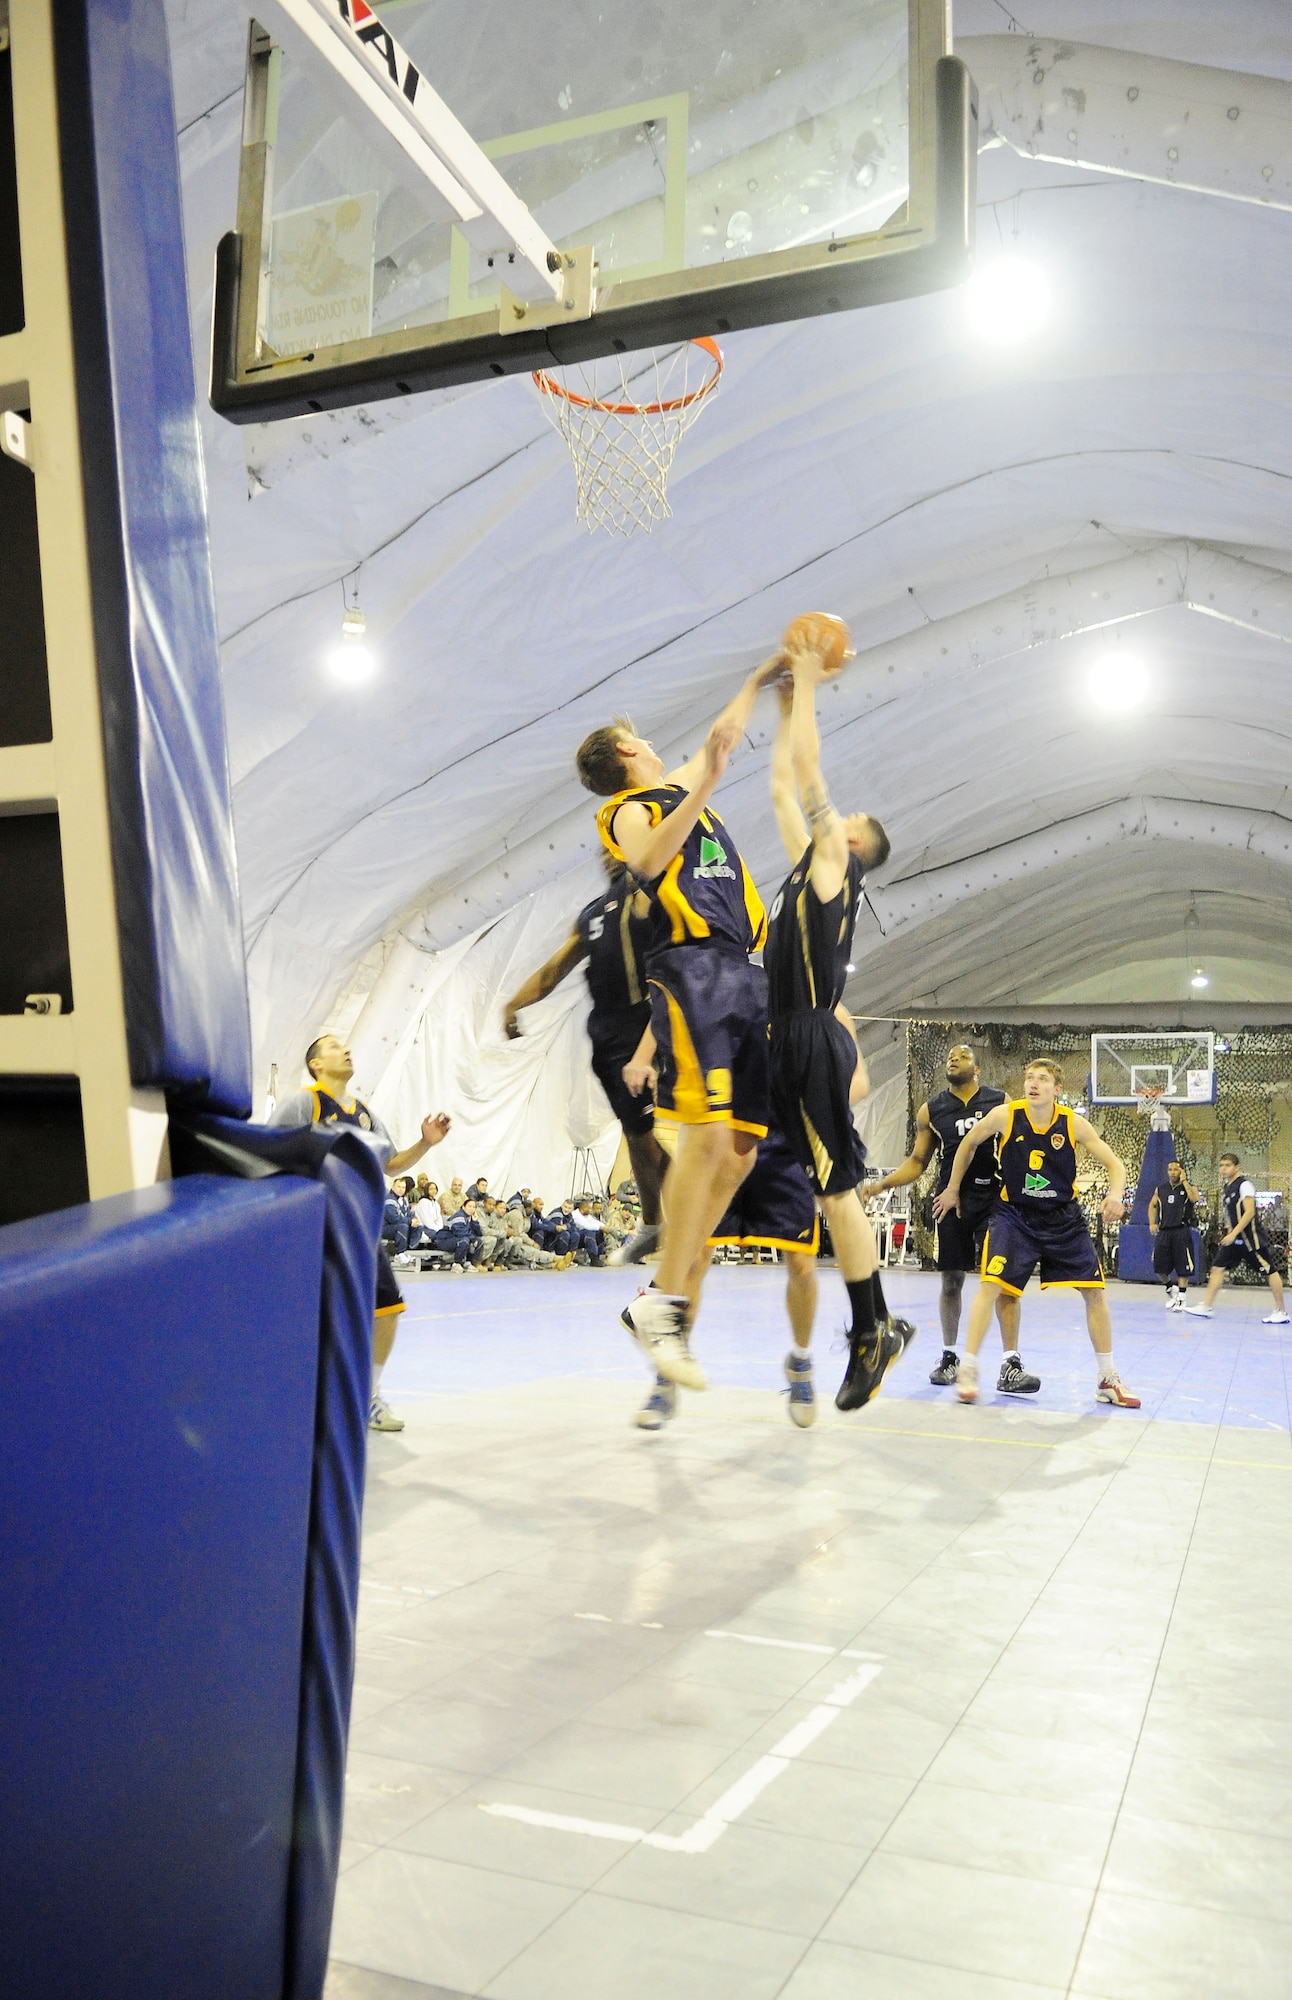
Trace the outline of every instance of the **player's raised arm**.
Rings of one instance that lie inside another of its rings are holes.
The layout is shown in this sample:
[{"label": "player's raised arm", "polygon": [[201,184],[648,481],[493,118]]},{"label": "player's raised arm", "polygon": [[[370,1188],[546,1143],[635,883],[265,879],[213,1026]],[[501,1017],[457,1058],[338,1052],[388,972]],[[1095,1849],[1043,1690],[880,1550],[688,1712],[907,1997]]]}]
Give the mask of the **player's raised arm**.
[{"label": "player's raised arm", "polygon": [[819,654],[805,651],[792,653],[793,691],[790,727],[790,745],[793,773],[799,797],[809,825],[813,849],[810,871],[811,887],[820,901],[829,903],[839,894],[847,874],[849,854],[846,826],[831,802],[820,765],[820,747],[815,708],[816,690],[825,677],[824,662]]},{"label": "player's raised arm", "polygon": [[737,693],[719,714],[711,728],[706,745],[683,764],[667,774],[667,782],[681,786],[689,791],[702,782],[706,773],[708,747],[716,735],[726,742],[728,756],[746,730],[759,694],[783,669],[783,658],[779,653],[770,657],[749,675]]},{"label": "player's raised arm", "polygon": [[567,939],[517,990],[504,1005],[504,1030],[509,1039],[516,1039],[520,1033],[518,1015],[520,1011],[546,997],[588,956],[588,948],[576,928]]},{"label": "player's raised arm", "polygon": [[781,712],[771,758],[771,789],[774,812],[783,843],[791,863],[796,864],[807,849],[811,836],[799,800],[794,771],[790,737],[793,696],[792,684],[783,683],[777,688]]},{"label": "player's raised arm", "polygon": [[915,1136],[911,1151],[898,1168],[866,1187],[867,1197],[915,1183],[927,1169],[937,1142],[929,1117],[928,1104],[926,1100],[917,1111]]},{"label": "player's raised arm", "polygon": [[996,1107],[967,1132],[957,1149],[946,1188],[934,1200],[932,1206],[935,1219],[940,1221],[951,1210],[959,1211],[960,1188],[974,1154],[988,1139],[998,1139],[1005,1133],[1011,1113],[1011,1106],[1006,1103]]},{"label": "player's raised arm", "polygon": [[1102,1205],[1104,1221],[1111,1223],[1121,1219],[1125,1209],[1124,1195],[1127,1177],[1126,1165],[1099,1136],[1086,1118],[1075,1114],[1072,1119],[1073,1137],[1105,1168],[1109,1178],[1109,1191]]}]

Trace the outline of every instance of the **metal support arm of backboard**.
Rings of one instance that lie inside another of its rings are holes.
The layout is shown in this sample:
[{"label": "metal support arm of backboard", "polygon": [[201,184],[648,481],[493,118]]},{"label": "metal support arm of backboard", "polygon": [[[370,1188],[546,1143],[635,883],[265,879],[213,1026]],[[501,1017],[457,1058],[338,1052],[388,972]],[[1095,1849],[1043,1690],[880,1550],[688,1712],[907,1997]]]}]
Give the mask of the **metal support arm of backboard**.
[{"label": "metal support arm of backboard", "polygon": [[474,221],[487,210],[504,229],[558,305],[574,292],[566,286],[567,261],[494,165],[365,0],[257,0],[268,26],[308,62],[323,63],[333,80],[339,80],[450,205],[461,222]]}]

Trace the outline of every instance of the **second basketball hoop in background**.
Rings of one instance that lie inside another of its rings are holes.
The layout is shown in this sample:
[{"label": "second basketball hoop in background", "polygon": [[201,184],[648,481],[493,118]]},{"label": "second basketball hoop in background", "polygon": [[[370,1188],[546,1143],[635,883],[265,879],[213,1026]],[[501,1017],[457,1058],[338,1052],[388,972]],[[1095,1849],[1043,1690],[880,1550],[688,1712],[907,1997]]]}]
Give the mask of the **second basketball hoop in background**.
[{"label": "second basketball hoop in background", "polygon": [[534,371],[533,380],[550,421],[568,446],[576,478],[576,516],[591,532],[600,529],[627,537],[670,516],[667,483],[679,441],[717,389],[724,365],[721,351],[711,338],[699,337],[666,351],[612,357],[581,365]]}]

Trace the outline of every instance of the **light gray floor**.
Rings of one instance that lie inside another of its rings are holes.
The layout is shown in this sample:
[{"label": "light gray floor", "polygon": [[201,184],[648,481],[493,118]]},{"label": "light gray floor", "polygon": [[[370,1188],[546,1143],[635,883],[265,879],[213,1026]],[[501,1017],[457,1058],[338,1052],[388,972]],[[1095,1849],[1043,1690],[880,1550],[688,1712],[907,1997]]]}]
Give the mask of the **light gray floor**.
[{"label": "light gray floor", "polygon": [[[373,1439],[358,1676],[329,2000],[774,2000],[1033,2000],[1063,1994],[1130,2000],[1292,1995],[1291,1455],[1287,1430],[888,1396],[848,1421],[829,1408],[805,1437],[766,1389],[714,1388],[658,1439],[631,1430],[632,1383],[560,1376],[560,1336],[551,1335],[531,1383],[407,1403],[403,1437]],[[678,1837],[868,1663],[880,1669],[701,1854],[492,1816],[488,1803]]]}]

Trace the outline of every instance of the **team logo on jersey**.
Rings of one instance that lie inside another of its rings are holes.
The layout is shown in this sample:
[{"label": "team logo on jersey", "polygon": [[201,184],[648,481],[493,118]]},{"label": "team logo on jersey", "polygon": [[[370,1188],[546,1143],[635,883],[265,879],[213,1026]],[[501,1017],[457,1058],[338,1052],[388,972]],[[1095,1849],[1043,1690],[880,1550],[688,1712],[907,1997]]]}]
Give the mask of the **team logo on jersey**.
[{"label": "team logo on jersey", "polygon": [[1054,1150],[1060,1150],[1065,1143],[1065,1135],[1060,1132],[1055,1132],[1051,1137],[1050,1144]]},{"label": "team logo on jersey", "polygon": [[1023,1194],[1036,1196],[1049,1194],[1053,1192],[1047,1178],[1042,1174],[1030,1172],[1026,1175],[1023,1187]]},{"label": "team logo on jersey", "polygon": [[735,873],[727,864],[727,854],[720,841],[712,836],[702,833],[700,844],[700,861],[693,871],[694,877],[706,879],[722,878],[735,880]]}]

